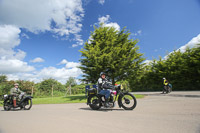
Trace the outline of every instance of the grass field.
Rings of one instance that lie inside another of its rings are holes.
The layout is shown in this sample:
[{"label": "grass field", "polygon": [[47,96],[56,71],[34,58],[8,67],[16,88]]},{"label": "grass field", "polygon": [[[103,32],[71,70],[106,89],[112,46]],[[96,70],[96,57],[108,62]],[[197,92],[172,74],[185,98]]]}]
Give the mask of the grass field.
[{"label": "grass field", "polygon": [[[86,103],[86,99],[85,95],[72,95],[74,96],[59,97],[55,97],[39,98],[33,98],[33,104],[54,104],[69,103]],[[145,96],[143,95],[133,95],[137,98],[142,98]]]},{"label": "grass field", "polygon": [[[86,103],[86,99],[85,95],[71,95],[73,96],[59,97],[53,97],[37,98],[33,98],[33,104],[55,104],[70,103]],[[134,95],[138,100],[138,98],[142,98],[145,96],[143,95]],[[2,106],[2,100],[0,103],[0,106]]]}]

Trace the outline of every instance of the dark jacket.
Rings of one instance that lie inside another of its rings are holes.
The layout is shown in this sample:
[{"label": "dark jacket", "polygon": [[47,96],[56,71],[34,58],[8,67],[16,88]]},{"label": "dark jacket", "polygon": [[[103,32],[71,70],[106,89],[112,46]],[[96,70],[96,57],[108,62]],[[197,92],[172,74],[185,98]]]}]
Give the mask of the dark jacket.
[{"label": "dark jacket", "polygon": [[105,77],[105,79],[102,79],[101,76],[98,80],[98,88],[99,90],[106,89],[112,89],[112,86]]}]

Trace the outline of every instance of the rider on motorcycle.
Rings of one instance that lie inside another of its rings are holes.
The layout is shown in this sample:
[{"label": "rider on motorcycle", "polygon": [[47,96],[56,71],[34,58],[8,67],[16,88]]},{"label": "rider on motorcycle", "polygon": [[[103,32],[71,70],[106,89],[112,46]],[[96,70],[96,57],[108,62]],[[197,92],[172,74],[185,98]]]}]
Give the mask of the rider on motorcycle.
[{"label": "rider on motorcycle", "polygon": [[100,94],[105,95],[105,105],[103,106],[108,107],[109,107],[108,100],[109,102],[110,90],[108,90],[113,88],[113,87],[108,81],[106,78],[106,74],[103,72],[100,73],[100,78],[98,80],[98,89],[100,90],[99,93]]},{"label": "rider on motorcycle", "polygon": [[10,90],[10,94],[16,97],[16,98],[20,97],[18,98],[21,99],[21,97],[24,92],[22,91],[18,88],[19,86],[19,84],[17,83],[15,83],[14,86],[15,87]]},{"label": "rider on motorcycle", "polygon": [[164,91],[168,92],[169,84],[169,83],[165,77],[163,79],[163,84],[164,86],[162,94],[163,92],[164,94]]}]

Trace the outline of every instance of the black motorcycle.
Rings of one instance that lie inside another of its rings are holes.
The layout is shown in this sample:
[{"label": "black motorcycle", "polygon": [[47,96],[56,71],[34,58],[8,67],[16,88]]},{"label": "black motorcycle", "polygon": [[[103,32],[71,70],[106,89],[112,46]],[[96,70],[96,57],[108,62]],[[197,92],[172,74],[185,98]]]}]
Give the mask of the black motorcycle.
[{"label": "black motorcycle", "polygon": [[170,84],[166,86],[164,86],[163,93],[165,92],[167,94],[172,92],[172,85]]},{"label": "black motorcycle", "polygon": [[[126,110],[132,110],[136,107],[137,103],[137,101],[134,95],[126,91],[123,91],[123,87],[120,85],[113,87],[115,88],[114,90],[110,90],[111,92],[109,99],[109,108],[113,108],[115,106],[115,102],[118,101],[118,104],[121,109],[121,107],[124,108]],[[103,105],[104,107],[105,99],[105,95],[103,95],[99,94],[97,89],[96,88],[92,88],[87,90],[87,105],[89,105],[91,109],[96,110],[100,109]]]},{"label": "black motorcycle", "polygon": [[[3,106],[5,111],[8,111],[12,109],[12,108],[14,109],[18,108],[26,110],[30,110],[32,106],[32,98],[34,97],[30,96],[26,96],[24,92],[24,94],[21,94],[21,99],[20,101],[18,97],[17,99],[15,95],[7,95],[7,94],[3,96],[3,101],[4,99]],[[16,101],[14,100],[12,99],[16,99]]]}]

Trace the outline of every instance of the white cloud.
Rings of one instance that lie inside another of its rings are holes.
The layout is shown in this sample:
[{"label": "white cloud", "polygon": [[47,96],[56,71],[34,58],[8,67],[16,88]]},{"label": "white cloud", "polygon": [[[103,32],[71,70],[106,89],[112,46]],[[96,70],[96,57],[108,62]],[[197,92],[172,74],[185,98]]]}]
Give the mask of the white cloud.
[{"label": "white cloud", "polygon": [[8,59],[10,60],[6,59],[7,60],[3,59],[0,59],[0,73],[7,74],[12,73],[25,72],[29,72],[35,70],[35,68],[31,66],[30,66],[25,62],[15,59]]},{"label": "white cloud", "polygon": [[[10,1],[4,0],[0,0],[0,48],[0,72],[9,76],[7,78],[17,80],[17,79],[28,80],[38,82],[45,78],[54,78],[61,82],[62,81],[71,76],[77,78],[83,72],[77,67],[80,63],[72,62],[61,62],[66,64],[64,68],[47,67],[42,69],[38,71],[32,66],[28,65],[28,63],[23,61],[27,53],[19,49],[15,50],[20,44],[20,36],[29,39],[29,36],[21,32],[21,28],[25,29],[36,34],[47,31],[54,33],[54,36],[60,36],[67,39],[72,36],[74,36],[73,41],[77,42],[77,45],[83,45],[83,41],[79,32],[81,31],[82,27],[81,21],[84,16],[84,12],[82,6],[82,0],[47,0],[43,1],[39,0],[14,0]],[[31,62],[40,62],[44,61],[43,59],[38,57]]]},{"label": "white cloud", "polygon": [[107,16],[103,16],[99,18],[98,19],[99,23],[108,23],[110,18],[110,15],[105,15]]},{"label": "white cloud", "polygon": [[100,0],[98,1],[102,6],[105,2],[105,0]]},{"label": "white cloud", "polygon": [[46,61],[45,60],[39,57],[36,58],[32,60],[29,61],[33,63],[38,63]]},{"label": "white cloud", "polygon": [[103,16],[99,18],[98,17],[99,24],[103,23],[103,26],[108,27],[113,27],[118,31],[120,31],[120,27],[118,23],[114,22],[110,22],[109,19],[110,21],[110,15],[105,15],[107,16]]},{"label": "white cloud", "polygon": [[64,59],[57,65],[66,64],[67,64],[68,61],[65,59]]},{"label": "white cloud", "polygon": [[[185,52],[187,48],[195,48],[200,46],[197,44],[200,44],[200,34],[190,40],[188,43],[182,46],[175,51],[179,51],[180,49],[180,52],[184,53]],[[166,59],[168,58],[168,55],[169,55],[174,52],[170,52],[170,53],[163,58]]]},{"label": "white cloud", "polygon": [[58,65],[66,64],[65,65],[65,66],[67,69],[70,68],[75,68],[81,65],[79,64],[81,63],[75,62],[69,62],[65,59],[63,59]]},{"label": "white cloud", "polygon": [[26,54],[25,52],[19,49],[16,51],[12,50],[20,44],[19,34],[21,33],[21,30],[15,26],[9,25],[0,25],[0,73],[6,74],[10,73],[25,72],[29,72],[34,70],[35,68],[31,66],[30,66],[25,62],[21,61],[25,58]]},{"label": "white cloud", "polygon": [[[19,58],[19,55],[23,55],[22,54],[22,52],[24,56],[25,54],[25,53],[20,50],[18,51],[19,53],[16,52],[12,49],[14,48],[20,44],[19,33],[20,35],[21,30],[15,26],[9,25],[0,25],[0,55],[1,59],[2,57],[6,59],[11,58],[18,58],[13,56],[17,55]],[[20,59],[24,59],[22,58],[24,57],[20,56]]]},{"label": "white cloud", "polygon": [[26,72],[14,73],[9,73],[7,74],[8,78],[8,80],[27,80],[32,81],[37,83],[40,82],[45,79],[51,78],[55,79],[64,84],[67,80],[69,77],[73,77],[77,79],[78,77],[82,75],[82,70],[76,67],[78,65],[72,65],[74,63],[68,63],[72,66],[68,67],[57,68],[55,67],[46,67],[39,71]]},{"label": "white cloud", "polygon": [[80,64],[80,63],[73,62],[69,62],[66,64],[66,68],[75,68],[81,65]]},{"label": "white cloud", "polygon": [[148,65],[153,61],[151,60],[146,60],[142,63],[146,63],[144,64]]},{"label": "white cloud", "polygon": [[[20,28],[24,28],[31,32],[36,33],[48,31],[55,33],[60,36],[62,36],[66,38],[70,35],[78,35],[82,28],[82,24],[80,23],[82,19],[84,16],[84,11],[82,7],[82,1],[80,0],[44,0],[46,1],[38,0],[14,0],[10,1],[6,0],[1,0],[0,9],[0,25],[8,24],[9,25],[15,25],[15,26]],[[79,42],[79,39],[75,41]]]},{"label": "white cloud", "polygon": [[200,34],[190,40],[188,43],[182,46],[177,50],[180,50],[181,52],[185,52],[187,48],[194,48],[199,46],[196,44],[200,44]]},{"label": "white cloud", "polygon": [[138,30],[137,32],[131,34],[134,36],[137,36],[142,34],[142,30]]},{"label": "white cloud", "polygon": [[30,38],[27,34],[23,33],[22,32],[21,36],[27,39],[31,39]]}]

